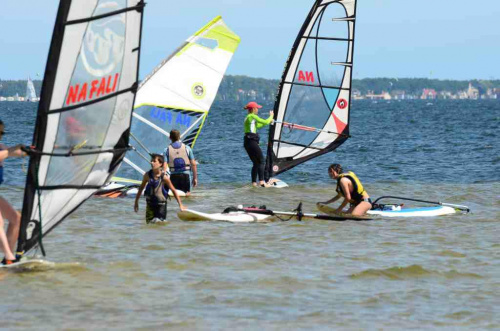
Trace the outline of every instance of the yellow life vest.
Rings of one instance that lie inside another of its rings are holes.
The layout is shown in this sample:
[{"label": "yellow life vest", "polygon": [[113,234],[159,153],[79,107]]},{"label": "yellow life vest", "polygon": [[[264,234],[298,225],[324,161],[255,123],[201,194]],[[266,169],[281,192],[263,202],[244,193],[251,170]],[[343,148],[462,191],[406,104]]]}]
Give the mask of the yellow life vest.
[{"label": "yellow life vest", "polygon": [[358,177],[351,171],[348,171],[350,172],[340,174],[337,179],[337,186],[336,191],[340,194],[345,197],[344,193],[340,185],[340,180],[344,177],[348,178],[352,183],[353,185],[353,191],[351,194],[352,200],[358,202],[362,200],[363,200],[363,193],[367,193],[366,192]]}]

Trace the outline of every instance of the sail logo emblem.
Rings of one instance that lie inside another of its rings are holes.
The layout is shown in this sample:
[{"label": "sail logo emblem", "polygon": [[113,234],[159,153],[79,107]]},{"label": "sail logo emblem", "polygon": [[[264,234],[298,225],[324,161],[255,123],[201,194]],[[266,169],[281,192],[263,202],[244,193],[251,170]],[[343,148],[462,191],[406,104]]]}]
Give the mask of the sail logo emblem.
[{"label": "sail logo emblem", "polygon": [[[91,22],[89,24],[82,43],[80,57],[81,63],[86,71],[90,74],[97,77],[102,77],[108,75],[117,70],[121,70],[120,65],[123,58],[125,48],[126,14],[114,15],[103,19],[99,19]],[[98,16],[112,11],[121,9],[123,6],[114,1],[101,2],[95,10],[92,16]]]},{"label": "sail logo emblem", "polygon": [[348,103],[345,99],[342,98],[337,101],[337,106],[341,109],[345,109],[347,107]]},{"label": "sail logo emblem", "polygon": [[204,85],[201,83],[195,83],[192,87],[192,95],[197,99],[201,99],[205,96],[206,92]]},{"label": "sail logo emblem", "polygon": [[314,83],[314,75],[312,71],[304,71],[300,70],[299,73],[298,77],[298,81],[313,83]]}]

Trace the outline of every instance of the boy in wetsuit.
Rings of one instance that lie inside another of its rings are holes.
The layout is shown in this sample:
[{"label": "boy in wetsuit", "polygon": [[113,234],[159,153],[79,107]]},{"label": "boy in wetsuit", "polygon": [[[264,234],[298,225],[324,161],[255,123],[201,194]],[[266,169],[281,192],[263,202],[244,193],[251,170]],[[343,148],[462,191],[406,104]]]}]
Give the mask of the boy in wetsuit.
[{"label": "boy in wetsuit", "polygon": [[163,169],[164,159],[162,155],[156,154],[152,154],[151,165],[152,169],[148,172],[144,174],[142,182],[139,189],[135,200],[134,211],[138,213],[139,207],[139,200],[145,187],[146,187],[145,195],[147,203],[146,210],[146,223],[154,223],[157,221],[166,221],[167,209],[168,189],[172,190],[175,198],[178,203],[181,210],[187,209],[182,204],[181,200],[170,180],[169,176]]}]

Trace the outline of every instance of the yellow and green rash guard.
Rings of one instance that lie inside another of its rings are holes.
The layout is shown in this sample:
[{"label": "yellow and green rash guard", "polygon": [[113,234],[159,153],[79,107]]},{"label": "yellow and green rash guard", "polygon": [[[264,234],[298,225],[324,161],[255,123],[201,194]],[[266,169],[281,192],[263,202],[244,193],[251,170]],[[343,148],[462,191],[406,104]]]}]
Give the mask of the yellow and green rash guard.
[{"label": "yellow and green rash guard", "polygon": [[336,191],[340,194],[345,197],[344,193],[340,185],[340,180],[344,177],[348,178],[352,183],[353,185],[353,191],[351,194],[352,200],[358,202],[363,200],[363,193],[367,193],[366,192],[358,177],[351,171],[348,171],[350,172],[340,174],[337,179],[337,186]]},{"label": "yellow and green rash guard", "polygon": [[272,115],[267,119],[263,119],[256,115],[252,113],[251,113],[246,116],[244,123],[244,133],[257,133],[257,130],[271,123],[273,119]]}]

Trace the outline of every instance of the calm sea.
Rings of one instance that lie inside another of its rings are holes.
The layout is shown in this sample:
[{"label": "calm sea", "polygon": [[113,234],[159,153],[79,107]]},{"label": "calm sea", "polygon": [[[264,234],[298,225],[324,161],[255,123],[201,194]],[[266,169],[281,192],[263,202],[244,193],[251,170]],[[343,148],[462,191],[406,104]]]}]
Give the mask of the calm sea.
[{"label": "calm sea", "polygon": [[[200,185],[193,197],[183,201],[191,209],[215,213],[232,204],[264,204],[276,210],[292,210],[302,200],[306,212],[315,212],[314,202],[328,200],[334,193],[334,183],[327,176],[327,166],[334,161],[356,172],[372,197],[395,195],[469,205],[471,214],[401,220],[382,219],[371,222],[290,221],[261,224],[233,224],[213,222],[188,223],[178,220],[176,202],[169,203],[169,221],[164,225],[146,225],[143,220],[144,202],[138,214],[133,213],[133,199],[91,199],[46,237],[44,242],[48,260],[56,262],[56,268],[47,271],[28,273],[0,272],[0,329],[119,329],[128,328],[272,330],[295,329],[500,329],[500,192],[500,101],[450,101],[354,102],[351,117],[351,138],[336,151],[299,166],[279,177],[291,185],[286,190],[249,188],[251,164],[242,146],[242,122],[246,113],[237,103],[216,103],[194,150],[199,163]],[[31,143],[37,104],[1,102],[0,117],[6,124],[5,144]],[[6,183],[0,187],[0,194],[20,209],[22,202],[26,160],[6,160]],[[263,132],[261,146],[268,138]],[[266,115],[272,104],[261,112]]]}]

